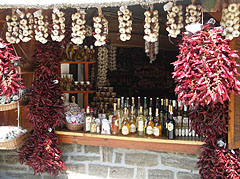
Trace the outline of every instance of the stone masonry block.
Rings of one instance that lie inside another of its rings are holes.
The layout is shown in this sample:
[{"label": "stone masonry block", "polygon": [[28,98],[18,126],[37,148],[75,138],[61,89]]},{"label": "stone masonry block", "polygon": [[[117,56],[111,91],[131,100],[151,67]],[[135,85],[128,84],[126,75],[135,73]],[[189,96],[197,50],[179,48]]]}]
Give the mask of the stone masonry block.
[{"label": "stone masonry block", "polygon": [[198,170],[196,166],[197,164],[197,160],[193,159],[191,159],[184,157],[175,157],[172,155],[170,156],[162,156],[161,161],[162,164],[166,166],[169,166],[179,168],[191,170]]},{"label": "stone masonry block", "polygon": [[137,168],[137,174],[136,178],[139,179],[145,179],[146,177],[146,175],[145,168]]},{"label": "stone masonry block", "polygon": [[117,167],[116,167],[111,167],[110,170],[110,177],[124,179],[128,179],[133,178],[134,174],[134,168]]},{"label": "stone masonry block", "polygon": [[123,154],[121,153],[116,153],[115,156],[116,154],[115,163],[121,163],[122,162],[122,158]]},{"label": "stone masonry block", "polygon": [[102,147],[102,150],[103,162],[112,162],[113,152],[113,148],[109,147]]},{"label": "stone masonry block", "polygon": [[178,172],[177,175],[177,179],[200,179],[200,175],[198,174],[194,174],[183,172]]},{"label": "stone masonry block", "polygon": [[174,179],[174,173],[172,171],[168,170],[163,170],[155,169],[153,170],[149,170],[148,173],[148,179]]},{"label": "stone masonry block", "polygon": [[102,177],[107,177],[108,173],[108,170],[109,166],[102,165],[90,164],[89,163],[88,175]]},{"label": "stone masonry block", "polygon": [[99,150],[99,146],[87,146],[85,145],[84,147],[85,153],[94,153],[99,154],[100,153]]},{"label": "stone masonry block", "polygon": [[19,162],[18,155],[5,155],[5,162],[8,164],[18,164]]},{"label": "stone masonry block", "polygon": [[7,171],[13,170],[16,171],[14,170],[21,171],[27,171],[27,168],[25,167],[19,166],[15,166],[7,165],[9,166],[5,165],[1,165],[0,163],[0,170]]},{"label": "stone masonry block", "polygon": [[13,177],[15,179],[42,179],[42,176],[38,174],[39,175],[34,175],[30,173],[19,173],[7,172],[5,175],[9,177]]},{"label": "stone masonry block", "polygon": [[61,149],[62,149],[64,153],[73,152],[74,152],[74,144],[61,143]]},{"label": "stone masonry block", "polygon": [[67,173],[69,172],[80,173],[82,174],[85,173],[85,165],[83,164],[66,164],[67,170],[68,168]]},{"label": "stone masonry block", "polygon": [[77,161],[81,162],[86,161],[100,161],[100,157],[98,156],[86,156],[82,155],[80,156],[71,156],[70,159],[72,161]]},{"label": "stone masonry block", "polygon": [[150,167],[157,166],[158,164],[158,156],[153,154],[141,153],[126,153],[125,156],[125,163],[129,165],[134,165],[142,167],[145,166],[145,167],[149,166]]}]

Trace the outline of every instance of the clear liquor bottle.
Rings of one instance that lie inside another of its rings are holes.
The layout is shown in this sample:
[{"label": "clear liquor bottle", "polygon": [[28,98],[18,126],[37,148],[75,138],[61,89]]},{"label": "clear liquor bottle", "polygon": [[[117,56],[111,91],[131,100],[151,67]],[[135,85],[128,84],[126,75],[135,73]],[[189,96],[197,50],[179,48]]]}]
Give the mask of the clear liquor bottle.
[{"label": "clear liquor bottle", "polygon": [[175,135],[178,136],[176,135],[177,131],[177,127],[176,127],[178,119],[177,117],[178,117],[177,111],[176,100],[172,100],[173,114],[173,119],[175,122]]},{"label": "clear liquor bottle", "polygon": [[130,131],[130,125],[128,119],[128,111],[126,106],[124,109],[124,112],[122,124],[122,128],[121,132],[122,130],[122,135],[128,135]]},{"label": "clear liquor bottle", "polygon": [[136,117],[134,113],[134,106],[132,106],[131,109],[131,114],[129,124],[130,122],[130,133],[136,133]]},{"label": "clear liquor bottle", "polygon": [[143,110],[142,106],[140,106],[139,115],[137,117],[137,121],[138,121],[137,125],[138,135],[141,136],[145,135],[145,118],[143,114]]},{"label": "clear liquor bottle", "polygon": [[91,107],[87,106],[86,111],[85,121],[84,126],[84,131],[86,132],[90,132],[91,127],[92,115],[90,113],[90,108]]},{"label": "clear liquor bottle", "polygon": [[149,136],[153,135],[153,130],[154,126],[152,112],[152,107],[149,107],[149,117],[146,128],[146,134]]},{"label": "clear liquor bottle", "polygon": [[176,129],[175,133],[176,131],[176,136],[179,137],[183,136],[182,135],[182,113],[181,106],[181,102],[178,102],[177,117]]},{"label": "clear liquor bottle", "polygon": [[112,133],[113,135],[117,135],[119,132],[119,125],[118,116],[117,105],[115,102],[113,105],[113,109],[112,124]]},{"label": "clear liquor bottle", "polygon": [[188,106],[184,105],[184,108],[182,122],[182,136],[185,137],[189,137],[189,119],[187,113],[187,107]]},{"label": "clear liquor bottle", "polygon": [[159,108],[156,108],[155,115],[155,120],[154,118],[155,123],[154,121],[153,135],[156,137],[158,137],[162,135],[162,127],[161,122],[159,116]]}]

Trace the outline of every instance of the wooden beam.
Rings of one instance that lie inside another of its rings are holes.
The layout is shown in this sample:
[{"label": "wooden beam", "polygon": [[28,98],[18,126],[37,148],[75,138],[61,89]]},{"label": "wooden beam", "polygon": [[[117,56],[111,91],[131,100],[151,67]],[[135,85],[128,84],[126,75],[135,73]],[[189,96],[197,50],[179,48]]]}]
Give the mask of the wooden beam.
[{"label": "wooden beam", "polygon": [[199,154],[201,151],[201,147],[204,143],[199,141],[181,140],[169,140],[164,137],[160,138],[140,137],[136,135],[127,136],[117,135],[105,135],[85,133],[77,131],[75,132],[70,131],[66,129],[61,129],[54,132],[58,135],[59,142],[64,143],[70,143],[86,145],[115,147],[124,148],[143,150],[161,151],[170,152],[174,152],[194,154]]}]

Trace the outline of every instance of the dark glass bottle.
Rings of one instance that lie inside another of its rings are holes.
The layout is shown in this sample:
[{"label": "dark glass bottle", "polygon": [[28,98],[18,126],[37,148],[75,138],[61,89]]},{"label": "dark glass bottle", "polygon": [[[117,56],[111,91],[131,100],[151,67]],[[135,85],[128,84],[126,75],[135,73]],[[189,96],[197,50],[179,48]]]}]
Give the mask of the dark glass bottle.
[{"label": "dark glass bottle", "polygon": [[172,140],[176,138],[175,133],[175,122],[173,118],[173,110],[171,105],[170,104],[169,111],[169,115],[167,125],[167,130],[168,136],[167,134],[168,139]]}]

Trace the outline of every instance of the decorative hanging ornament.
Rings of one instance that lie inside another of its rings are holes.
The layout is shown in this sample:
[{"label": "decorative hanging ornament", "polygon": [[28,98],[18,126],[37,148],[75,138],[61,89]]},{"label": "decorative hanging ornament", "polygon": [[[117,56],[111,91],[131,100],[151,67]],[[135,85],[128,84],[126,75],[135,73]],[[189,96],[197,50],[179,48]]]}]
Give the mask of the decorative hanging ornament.
[{"label": "decorative hanging ornament", "polygon": [[227,39],[233,40],[232,39],[239,36],[240,35],[239,30],[239,24],[240,20],[239,15],[240,13],[239,8],[240,4],[238,3],[232,3],[222,9],[222,15],[220,25],[225,27],[223,34],[221,35],[225,36],[226,40]]},{"label": "decorative hanging ornament", "polygon": [[158,12],[157,10],[153,10],[153,6],[152,6],[149,8],[151,9],[144,12],[145,17],[144,30],[144,40],[148,42],[156,42],[158,40],[159,32],[159,19]]},{"label": "decorative hanging ornament", "polygon": [[12,16],[8,15],[6,17],[7,26],[8,26],[6,34],[6,40],[10,43],[18,43],[20,42],[19,35],[19,26],[18,28],[19,22],[19,17],[15,14],[15,10],[13,8],[12,12]]},{"label": "decorative hanging ornament", "polygon": [[39,11],[34,12],[34,17],[35,17],[34,21],[34,25],[35,39],[43,44],[47,43],[48,40],[47,39],[49,35],[48,32],[48,24],[49,26],[48,20],[48,16],[43,16],[42,14],[42,10],[37,10]]},{"label": "decorative hanging ornament", "polygon": [[170,9],[166,12],[168,13],[167,16],[167,27],[166,29],[169,33],[168,37],[169,36],[175,38],[181,33],[181,29],[184,27],[183,22],[183,10],[182,5],[174,5],[173,7],[169,8]]},{"label": "decorative hanging ornament", "polygon": [[96,40],[94,44],[96,46],[101,46],[106,44],[106,42],[108,31],[108,22],[104,16],[103,17],[102,11],[100,6],[98,9],[98,16],[93,17],[94,25],[94,29],[95,29],[93,33],[93,37],[94,36]]},{"label": "decorative hanging ornament", "polygon": [[119,28],[120,36],[120,40],[122,41],[126,41],[131,39],[132,25],[132,17],[131,19],[132,14],[126,6],[121,6],[119,9],[118,14]]},{"label": "decorative hanging ornament", "polygon": [[103,47],[99,47],[98,50],[98,70],[97,79],[98,77],[97,82],[97,86],[100,87],[106,86],[107,82],[107,75],[108,59],[108,50],[105,46]]},{"label": "decorative hanging ornament", "polygon": [[80,9],[82,10],[78,10],[75,14],[72,14],[72,35],[71,33],[72,38],[71,40],[73,43],[78,45],[83,43],[84,39],[85,39],[86,33],[85,22],[86,24],[85,15],[86,13],[84,9]]},{"label": "decorative hanging ornament", "polygon": [[201,5],[197,5],[191,4],[187,6],[186,9],[185,19],[186,25],[193,24],[194,24],[201,21],[202,10]]},{"label": "decorative hanging ornament", "polygon": [[150,10],[146,10],[144,13],[145,16],[144,31],[145,34],[143,38],[144,38],[145,42],[145,52],[150,59],[150,63],[152,63],[156,58],[157,53],[158,55],[159,45],[158,39],[159,35],[159,19],[158,12],[157,10],[153,10],[153,5],[151,5],[150,8]]},{"label": "decorative hanging ornament", "polygon": [[20,18],[19,27],[19,37],[23,42],[27,42],[31,40],[33,37],[33,15],[30,13],[26,11],[26,13],[22,12],[18,9],[16,11]]},{"label": "decorative hanging ornament", "polygon": [[52,17],[53,25],[51,33],[51,37],[53,41],[56,41],[60,42],[64,39],[65,35],[64,36],[65,30],[65,23],[64,23],[65,21],[64,12],[61,11],[57,9],[53,9]]}]

